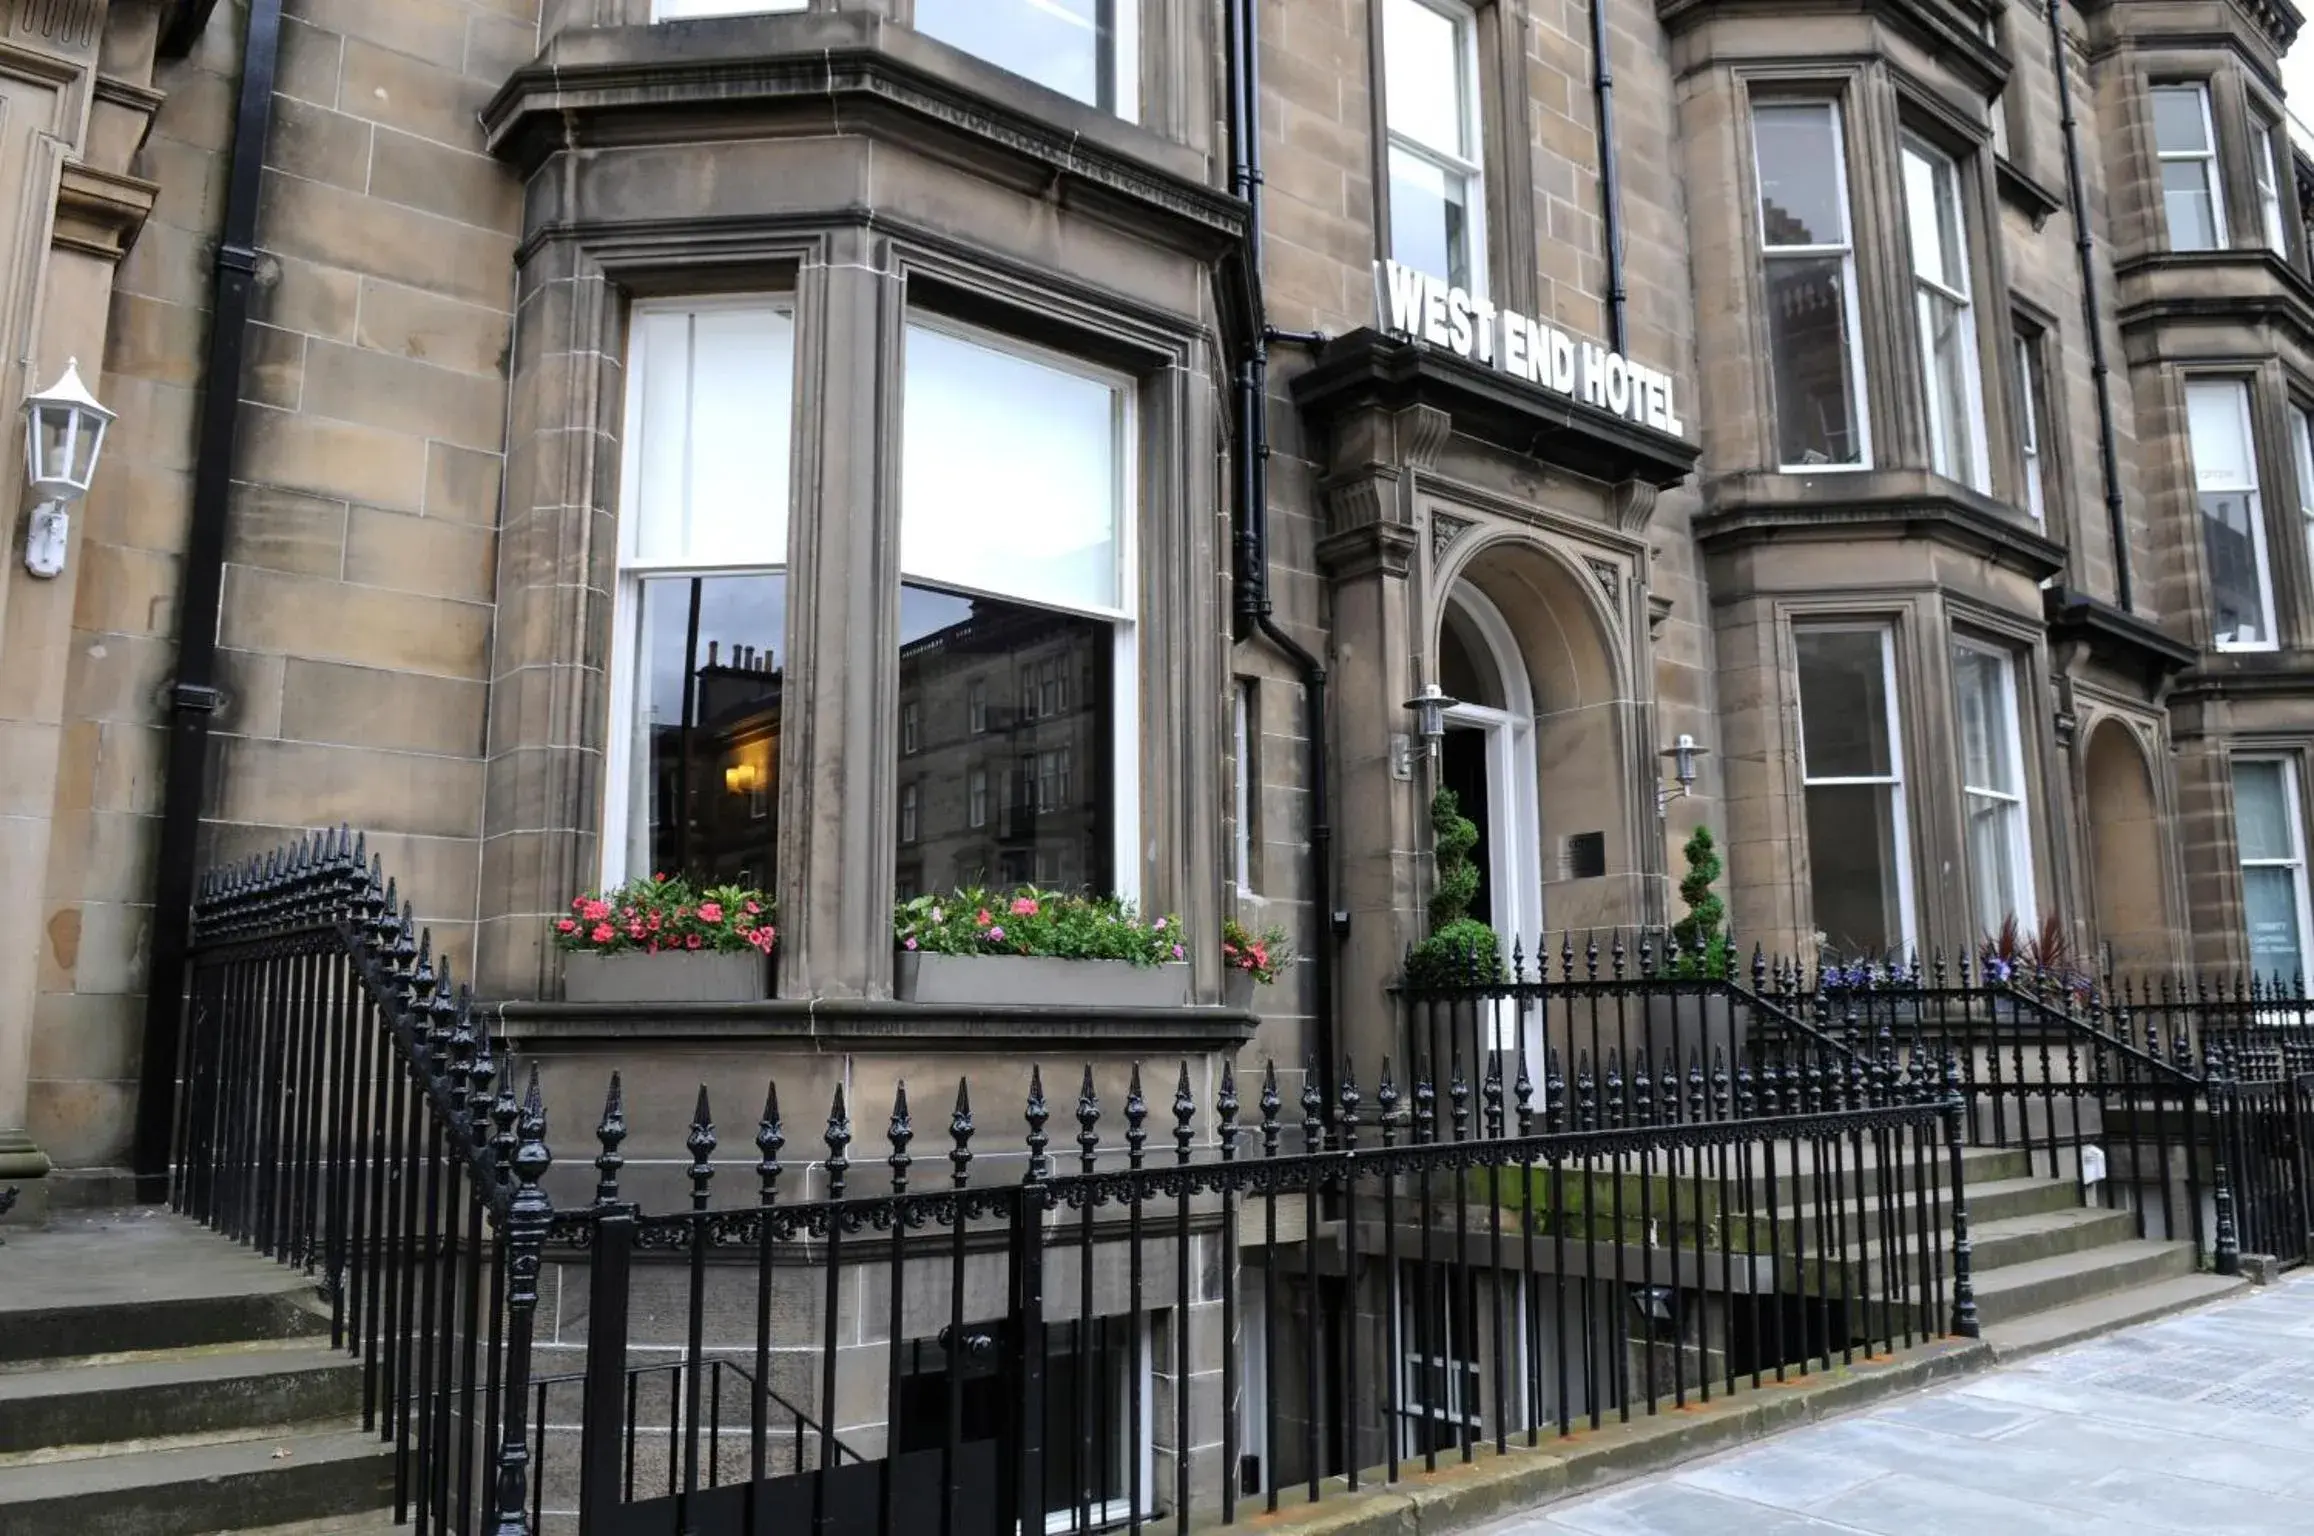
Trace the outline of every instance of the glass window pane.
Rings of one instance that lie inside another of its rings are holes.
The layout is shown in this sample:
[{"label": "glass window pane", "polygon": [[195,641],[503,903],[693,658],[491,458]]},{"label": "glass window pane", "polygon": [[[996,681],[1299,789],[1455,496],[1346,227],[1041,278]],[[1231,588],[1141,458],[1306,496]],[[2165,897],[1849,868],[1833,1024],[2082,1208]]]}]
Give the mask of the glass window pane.
[{"label": "glass window pane", "polygon": [[[900,707],[919,709],[919,752],[909,763],[918,791],[915,846],[902,850],[896,871],[902,899],[970,884],[1008,886],[1030,882],[1106,894],[1114,888],[1113,703],[1114,628],[1111,624],[985,597],[970,597],[908,583],[901,590]],[[1029,703],[1043,698],[1039,680],[1047,675],[1077,678],[1049,715]],[[985,798],[987,770],[993,765],[1002,774],[1000,804],[975,816],[974,786]],[[975,685],[985,688],[987,734],[974,736],[968,712]]]},{"label": "glass window pane", "polygon": [[628,509],[628,558],[635,562],[734,565],[785,563],[787,544],[793,361],[793,319],[781,309],[736,307],[641,310],[634,323],[634,351],[640,377],[628,451],[636,456],[634,505]]},{"label": "glass window pane", "polygon": [[1847,311],[1845,256],[1777,257],[1764,264],[1779,460],[1784,465],[1848,465],[1862,462],[1863,446],[1856,419]]},{"label": "glass window pane", "polygon": [[1383,16],[1385,109],[1389,130],[1465,160],[1476,158],[1468,139],[1469,112],[1465,89],[1465,47],[1460,22],[1419,0],[1385,0]]},{"label": "glass window pane", "polygon": [[2200,497],[2213,626],[2216,639],[2221,644],[2257,644],[2270,640],[2261,577],[2257,527],[2258,503],[2253,493],[2205,493]]},{"label": "glass window pane", "polygon": [[1950,161],[1908,145],[1902,156],[1911,254],[1916,274],[1955,290],[1966,290],[1966,266],[1953,169]]},{"label": "glass window pane", "polygon": [[1472,287],[1470,181],[1465,174],[1447,169],[1403,147],[1393,146],[1389,152],[1391,254],[1401,264],[1442,277],[1451,287]]},{"label": "glass window pane", "polygon": [[2290,860],[2298,857],[2292,830],[2288,798],[2292,780],[2281,760],[2252,760],[2235,762],[2233,773],[2237,841],[2241,860]]},{"label": "glass window pane", "polygon": [[1931,435],[1932,468],[1957,480],[1975,480],[1972,388],[1975,360],[1972,329],[1967,323],[1967,310],[1934,291],[1923,289],[1918,296]]},{"label": "glass window pane", "polygon": [[2208,160],[2166,160],[2161,166],[2167,224],[2171,248],[2178,250],[2204,250],[2218,247],[2218,213],[2212,193]]},{"label": "glass window pane", "polygon": [[1890,777],[1895,773],[1890,750],[1883,631],[1873,630],[1802,629],[1794,631],[1804,743],[1804,773],[1810,778]]},{"label": "glass window pane", "polygon": [[1973,794],[1966,797],[1968,859],[1974,918],[1981,934],[1996,933],[2005,918],[2014,914],[2022,922],[2031,922],[2032,914],[2016,911],[2016,894],[2020,887],[2016,863],[2022,808],[2015,803]]},{"label": "glass window pane", "polygon": [[2186,392],[2190,441],[2197,488],[2204,491],[2219,489],[2254,489],[2257,484],[2253,446],[2247,411],[2247,386],[2239,380],[2205,380],[2188,383]]},{"label": "glass window pane", "polygon": [[658,576],[639,582],[641,609],[633,671],[634,713],[628,784],[626,874],[682,873],[698,881],[769,887],[773,882],[777,832],[776,797],[784,673],[786,577],[782,572],[741,576]]},{"label": "glass window pane", "polygon": [[1834,106],[1830,103],[1772,103],[1753,107],[1753,128],[1764,242],[1767,246],[1846,245],[1847,233],[1842,186],[1844,173]]},{"label": "glass window pane", "polygon": [[1888,785],[1811,785],[1805,790],[1813,920],[1829,952],[1844,956],[1885,956],[1903,945],[1896,848],[1895,789]]},{"label": "glass window pane", "polygon": [[923,326],[908,329],[903,430],[901,567],[907,575],[1039,602],[1110,609],[1121,606],[1119,562],[1125,396],[1120,386]]},{"label": "glass window pane", "polygon": [[2006,717],[2011,707],[2007,658],[1967,646],[1955,651],[1955,680],[1961,732],[1964,783],[1967,787],[2012,795],[2020,793],[2019,779],[2012,749],[2013,722]]},{"label": "glass window pane", "polygon": [[2197,85],[2155,87],[2151,93],[2157,149],[2163,153],[2207,152],[2209,148],[2203,88]]},{"label": "glass window pane", "polygon": [[2293,457],[2298,487],[2300,511],[2314,517],[2314,423],[2310,423],[2307,411],[2293,406],[2290,412]]},{"label": "glass window pane", "polygon": [[2252,972],[2258,979],[2294,982],[2305,971],[2304,936],[2300,929],[2297,889],[2301,874],[2298,869],[2268,866],[2243,870],[2245,909]]},{"label": "glass window pane", "polygon": [[915,23],[918,30],[1063,94],[1111,111],[1117,107],[1111,82],[1118,53],[1118,0],[916,0]]}]

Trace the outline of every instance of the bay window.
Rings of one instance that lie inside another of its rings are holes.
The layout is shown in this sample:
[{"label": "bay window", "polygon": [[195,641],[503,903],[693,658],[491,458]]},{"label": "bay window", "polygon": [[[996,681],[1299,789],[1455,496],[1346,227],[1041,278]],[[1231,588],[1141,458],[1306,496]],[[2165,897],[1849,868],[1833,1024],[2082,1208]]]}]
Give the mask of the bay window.
[{"label": "bay window", "polygon": [[1137,0],[914,0],[916,29],[1059,93],[1129,120],[1138,116]]},{"label": "bay window", "polygon": [[1839,956],[1882,958],[1911,949],[1913,929],[1901,730],[1898,716],[1893,631],[1885,625],[1812,625],[1794,630],[1813,922],[1828,953]]},{"label": "bay window", "polygon": [[2271,582],[2256,461],[2248,382],[2236,379],[2199,379],[2186,384],[2191,459],[2200,514],[2214,643],[2220,649],[2273,649],[2275,644]]},{"label": "bay window", "polygon": [[793,355],[792,316],[782,301],[734,300],[638,306],[631,320],[611,685],[613,728],[607,764],[602,877],[609,884],[640,874],[679,872],[709,882],[771,885],[777,834],[776,797],[786,642],[786,576]]},{"label": "bay window", "polygon": [[1857,310],[1855,263],[1839,109],[1832,101],[1755,103],[1751,114],[1778,464],[1785,470],[1868,466],[1871,459]]},{"label": "bay window", "polygon": [[1954,671],[1969,886],[1974,921],[1979,934],[1994,933],[2011,914],[2029,929],[2036,916],[2014,656],[2008,652],[1964,641],[1954,647]]},{"label": "bay window", "polygon": [[1478,296],[1486,290],[1484,183],[1481,161],[1475,14],[1458,0],[1383,0],[1382,86],[1388,146],[1389,248],[1392,258]]},{"label": "bay window", "polygon": [[2314,926],[2310,917],[2305,836],[2296,759],[2280,756],[2236,758],[2232,768],[2238,853],[2242,874],[2246,927],[2252,973],[2260,980],[2294,990],[2305,972],[2307,939]]},{"label": "bay window", "polygon": [[2216,150],[2216,138],[2207,85],[2198,82],[2156,86],[2150,93],[2169,247],[2178,251],[2212,250],[2227,245],[2224,203]]},{"label": "bay window", "polygon": [[2275,128],[2263,123],[2254,123],[2253,128],[2252,158],[2258,191],[2264,240],[2270,250],[2287,257],[2289,246],[2281,192],[2281,167],[2278,161]]},{"label": "bay window", "polygon": [[1916,139],[1907,139],[1902,150],[1903,179],[1931,468],[1980,491],[1989,490],[1979,361],[1970,284],[1967,225],[1958,170],[1952,158]]},{"label": "bay window", "polygon": [[[939,321],[920,319],[907,326],[901,433],[901,694],[924,704],[923,748],[911,768],[927,789],[919,804],[920,855],[903,861],[900,896],[923,894],[909,882],[1007,883],[1060,876],[1099,893],[1132,894],[1137,863],[1137,761],[1131,540],[1132,396],[1129,382],[1063,358]],[[983,725],[1010,761],[997,818],[986,816],[985,749],[965,730],[942,726],[948,709]],[[975,707],[968,678],[993,681],[997,698],[1019,700],[1017,716]]]}]

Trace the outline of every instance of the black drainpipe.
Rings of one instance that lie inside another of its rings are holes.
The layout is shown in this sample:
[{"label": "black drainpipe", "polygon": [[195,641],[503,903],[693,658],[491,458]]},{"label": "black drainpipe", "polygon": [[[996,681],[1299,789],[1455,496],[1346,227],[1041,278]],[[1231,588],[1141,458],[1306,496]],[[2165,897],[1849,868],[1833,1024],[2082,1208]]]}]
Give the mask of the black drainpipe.
[{"label": "black drainpipe", "polygon": [[1608,341],[1610,350],[1619,353],[1626,351],[1626,291],[1618,159],[1614,124],[1613,85],[1605,0],[1592,0],[1590,11],[1594,65],[1594,86],[1598,128],[1599,172],[1602,184],[1603,221],[1608,297]]},{"label": "black drainpipe", "polygon": [[215,288],[206,358],[192,505],[181,587],[176,679],[169,696],[165,787],[156,863],[143,1047],[133,1160],[139,1200],[165,1199],[191,914],[212,717],[220,702],[215,665],[229,502],[240,413],[240,388],[256,264],[254,242],[264,158],[270,131],[281,26],[281,0],[250,0],[224,214],[214,265]]},{"label": "black drainpipe", "polygon": [[2125,611],[2133,610],[2133,584],[2118,463],[2109,367],[2105,348],[2085,184],[2081,163],[2062,12],[2063,0],[2046,0],[2045,10],[2050,36],[2065,153],[2068,198],[2080,275],[2082,304],[2098,416],[2101,472],[2114,561],[2116,606]]},{"label": "black drainpipe", "polygon": [[1299,670],[1307,697],[1306,734],[1311,902],[1319,923],[1319,942],[1311,958],[1315,972],[1316,1065],[1329,1095],[1339,1082],[1335,1012],[1335,945],[1346,922],[1333,907],[1327,741],[1327,671],[1321,660],[1276,624],[1269,590],[1266,401],[1270,333],[1262,293],[1264,242],[1260,132],[1258,0],[1230,0],[1226,49],[1232,193],[1248,204],[1247,264],[1251,307],[1249,343],[1235,373],[1236,459],[1233,489],[1237,522],[1234,633],[1239,640],[1258,630]]}]

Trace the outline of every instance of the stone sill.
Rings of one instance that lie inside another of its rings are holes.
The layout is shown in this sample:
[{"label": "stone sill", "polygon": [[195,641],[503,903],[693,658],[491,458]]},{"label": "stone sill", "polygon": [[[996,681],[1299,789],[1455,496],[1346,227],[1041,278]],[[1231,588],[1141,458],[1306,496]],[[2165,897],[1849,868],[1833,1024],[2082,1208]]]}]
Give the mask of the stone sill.
[{"label": "stone sill", "polygon": [[636,1044],[791,1044],[799,1048],[836,1052],[894,1050],[956,1051],[1015,1056],[1027,1045],[1111,1052],[1123,1050],[1235,1050],[1252,1037],[1260,1016],[1251,1010],[1214,1006],[1154,1009],[1074,1007],[938,1005],[864,999],[808,999],[739,1003],[627,1004],[511,1002],[494,1005],[494,1032],[513,1042],[626,1048]]},{"label": "stone sill", "polygon": [[1948,545],[2039,580],[2064,571],[2066,550],[2035,529],[2027,515],[1947,478],[1921,470],[1879,469],[1820,473],[1744,472],[1708,480],[1704,487],[1705,512],[1694,520],[1694,537],[1704,550],[1788,540],[1849,542],[1868,538],[1923,539]]},{"label": "stone sill", "polygon": [[2250,320],[2278,324],[2290,329],[2301,346],[2314,346],[2314,283],[2281,255],[2262,249],[2231,249],[2201,252],[2156,251],[2119,260],[2115,266],[2117,293],[2116,320],[2124,331],[2169,325]]}]

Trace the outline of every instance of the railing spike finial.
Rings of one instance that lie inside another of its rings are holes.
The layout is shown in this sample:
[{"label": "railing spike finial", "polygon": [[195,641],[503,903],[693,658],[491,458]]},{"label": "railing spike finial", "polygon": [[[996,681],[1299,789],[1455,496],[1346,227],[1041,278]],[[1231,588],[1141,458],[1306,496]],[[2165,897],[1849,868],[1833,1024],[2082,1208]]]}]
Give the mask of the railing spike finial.
[{"label": "railing spike finial", "polygon": [[1597,1127],[1596,1085],[1589,1052],[1587,1048],[1578,1051],[1575,1085],[1577,1119],[1575,1129],[1586,1132]]},{"label": "railing spike finial", "polygon": [[513,1080],[514,1074],[510,1069],[498,1084],[497,1095],[490,1111],[494,1129],[491,1144],[498,1185],[503,1189],[512,1189],[514,1182],[513,1163],[520,1139],[518,1132],[520,1108]]},{"label": "railing spike finial", "polygon": [[1354,1062],[1344,1059],[1343,1076],[1337,1092],[1337,1120],[1341,1147],[1346,1150],[1355,1150],[1359,1125],[1359,1111],[1362,1104],[1362,1096],[1356,1081]]},{"label": "railing spike finial", "polygon": [[1619,1046],[1610,1045],[1607,1050],[1601,1087],[1608,1128],[1621,1129],[1625,1124],[1625,1115],[1628,1105]]},{"label": "railing spike finial", "polygon": [[1535,1083],[1530,1075],[1527,1053],[1522,1049],[1518,1052],[1516,1074],[1512,1089],[1519,1136],[1523,1139],[1533,1135]]},{"label": "railing spike finial", "polygon": [[715,1175],[711,1157],[719,1144],[712,1118],[707,1087],[700,1084],[693,1118],[684,1143],[693,1158],[688,1176],[692,1184],[692,1202],[694,1211],[705,1211],[708,1205],[710,1184]]},{"label": "railing spike finial", "polygon": [[1400,1093],[1394,1078],[1390,1058],[1384,1056],[1375,1097],[1384,1147],[1394,1146],[1396,1131],[1396,1114],[1400,1101]]},{"label": "railing spike finial", "polygon": [[957,1093],[949,1124],[952,1146],[948,1156],[952,1166],[952,1184],[960,1189],[969,1185],[969,1171],[974,1155],[970,1143],[976,1129],[970,1101],[968,1077],[960,1076]]},{"label": "railing spike finial", "polygon": [[1318,1065],[1314,1057],[1305,1057],[1299,1103],[1302,1110],[1301,1126],[1303,1131],[1305,1154],[1315,1154],[1322,1146],[1325,1117],[1325,1094]]},{"label": "railing spike finial", "polygon": [[1434,1080],[1434,1064],[1426,1064],[1425,1068],[1415,1076],[1413,1086],[1413,1125],[1414,1139],[1417,1144],[1429,1144],[1436,1141],[1436,1086]]},{"label": "railing spike finial", "polygon": [[1652,1125],[1656,1120],[1648,1051],[1642,1046],[1634,1048],[1629,1083],[1633,1104],[1632,1124],[1640,1126]]},{"label": "railing spike finial", "polygon": [[1481,1086],[1482,1124],[1485,1136],[1490,1140],[1501,1140],[1504,1130],[1505,1089],[1500,1048],[1490,1048]]},{"label": "railing spike finial", "polygon": [[1763,944],[1755,940],[1751,964],[1751,970],[1754,991],[1763,993],[1768,990],[1768,977],[1769,967]]},{"label": "railing spike finial", "polygon": [[1571,930],[1562,929],[1561,957],[1561,979],[1563,983],[1571,983],[1574,975],[1575,959],[1575,952],[1572,942]]},{"label": "railing spike finial", "polygon": [[1546,1043],[1545,1049],[1544,1106],[1544,1125],[1547,1132],[1557,1133],[1566,1130],[1567,1104],[1567,1086],[1557,1045]]},{"label": "railing spike finial", "polygon": [[887,1138],[891,1151],[886,1161],[892,1172],[894,1194],[904,1193],[912,1160],[908,1148],[915,1135],[908,1104],[905,1079],[897,1079],[895,1087],[895,1099],[887,1131]]},{"label": "railing spike finial", "polygon": [[1730,1111],[1730,1079],[1723,1045],[1715,1043],[1711,1053],[1709,1081],[1711,1116],[1714,1121],[1727,1121]]},{"label": "railing spike finial", "polygon": [[619,1199],[619,1176],[625,1161],[620,1149],[628,1133],[624,1110],[621,1073],[614,1069],[610,1076],[603,1113],[596,1132],[602,1150],[593,1161],[599,1175],[596,1193],[596,1205],[601,1206],[616,1204]]},{"label": "railing spike finial", "polygon": [[540,1068],[534,1063],[530,1070],[516,1128],[521,1139],[514,1156],[514,1171],[521,1184],[536,1186],[551,1164],[551,1153],[545,1142],[548,1125],[542,1094]]},{"label": "railing spike finial", "polygon": [[785,1142],[784,1131],[775,1078],[767,1081],[767,1093],[754,1139],[759,1155],[756,1171],[759,1179],[759,1203],[766,1206],[776,1203],[778,1182],[784,1171],[780,1158]]},{"label": "railing spike finial", "polygon": [[1174,1132],[1178,1162],[1188,1163],[1194,1134],[1191,1126],[1197,1110],[1191,1088],[1188,1065],[1185,1059],[1181,1064],[1172,1106],[1176,1124]]},{"label": "railing spike finial", "polygon": [[834,1088],[829,1115],[823,1138],[829,1153],[824,1164],[828,1180],[828,1200],[839,1201],[843,1198],[846,1177],[850,1166],[846,1151],[853,1138],[851,1125],[842,1084],[838,1082]]},{"label": "railing spike finial", "polygon": [[1237,1121],[1241,1107],[1232,1059],[1225,1056],[1216,1101],[1218,1136],[1222,1160],[1234,1161],[1238,1132]]},{"label": "railing spike finial", "polygon": [[1455,1142],[1468,1140],[1471,1088],[1466,1076],[1458,1042],[1451,1057],[1448,1093],[1450,1122]]},{"label": "railing spike finial", "polygon": [[1659,1100],[1665,1122],[1678,1122],[1681,1117],[1680,1079],[1675,1047],[1667,1044],[1664,1049],[1661,1067],[1657,1077]]},{"label": "railing spike finial", "polygon": [[1600,954],[1596,930],[1587,930],[1587,944],[1585,961],[1587,980],[1595,982],[1598,978]]},{"label": "railing spike finial", "polygon": [[1049,1176],[1049,1164],[1046,1153],[1050,1142],[1045,1129],[1050,1116],[1039,1064],[1032,1063],[1031,1083],[1025,1109],[1025,1119],[1028,1128],[1026,1142],[1030,1156],[1025,1178],[1027,1182],[1040,1182]]},{"label": "railing spike finial", "polygon": [[1141,1062],[1134,1062],[1134,1072],[1125,1085],[1125,1149],[1136,1169],[1141,1165],[1141,1151],[1148,1143],[1148,1118],[1150,1114],[1150,1102],[1141,1095]]},{"label": "railing spike finial", "polygon": [[1084,1067],[1076,1109],[1081,1165],[1089,1173],[1095,1166],[1099,1144],[1098,1125],[1102,1111],[1096,1092],[1092,1069],[1088,1062]]},{"label": "railing spike finial", "polygon": [[1275,1157],[1281,1130],[1280,1119],[1283,1105],[1279,1091],[1275,1061],[1273,1057],[1266,1062],[1263,1082],[1257,1105],[1261,1120],[1260,1132],[1265,1157]]},{"label": "railing spike finial", "polygon": [[1512,980],[1514,984],[1523,986],[1527,982],[1526,967],[1526,959],[1523,936],[1514,935],[1512,950]]},{"label": "railing spike finial", "polygon": [[1622,931],[1619,927],[1611,932],[1611,968],[1615,980],[1623,980],[1626,972],[1626,951]]}]

